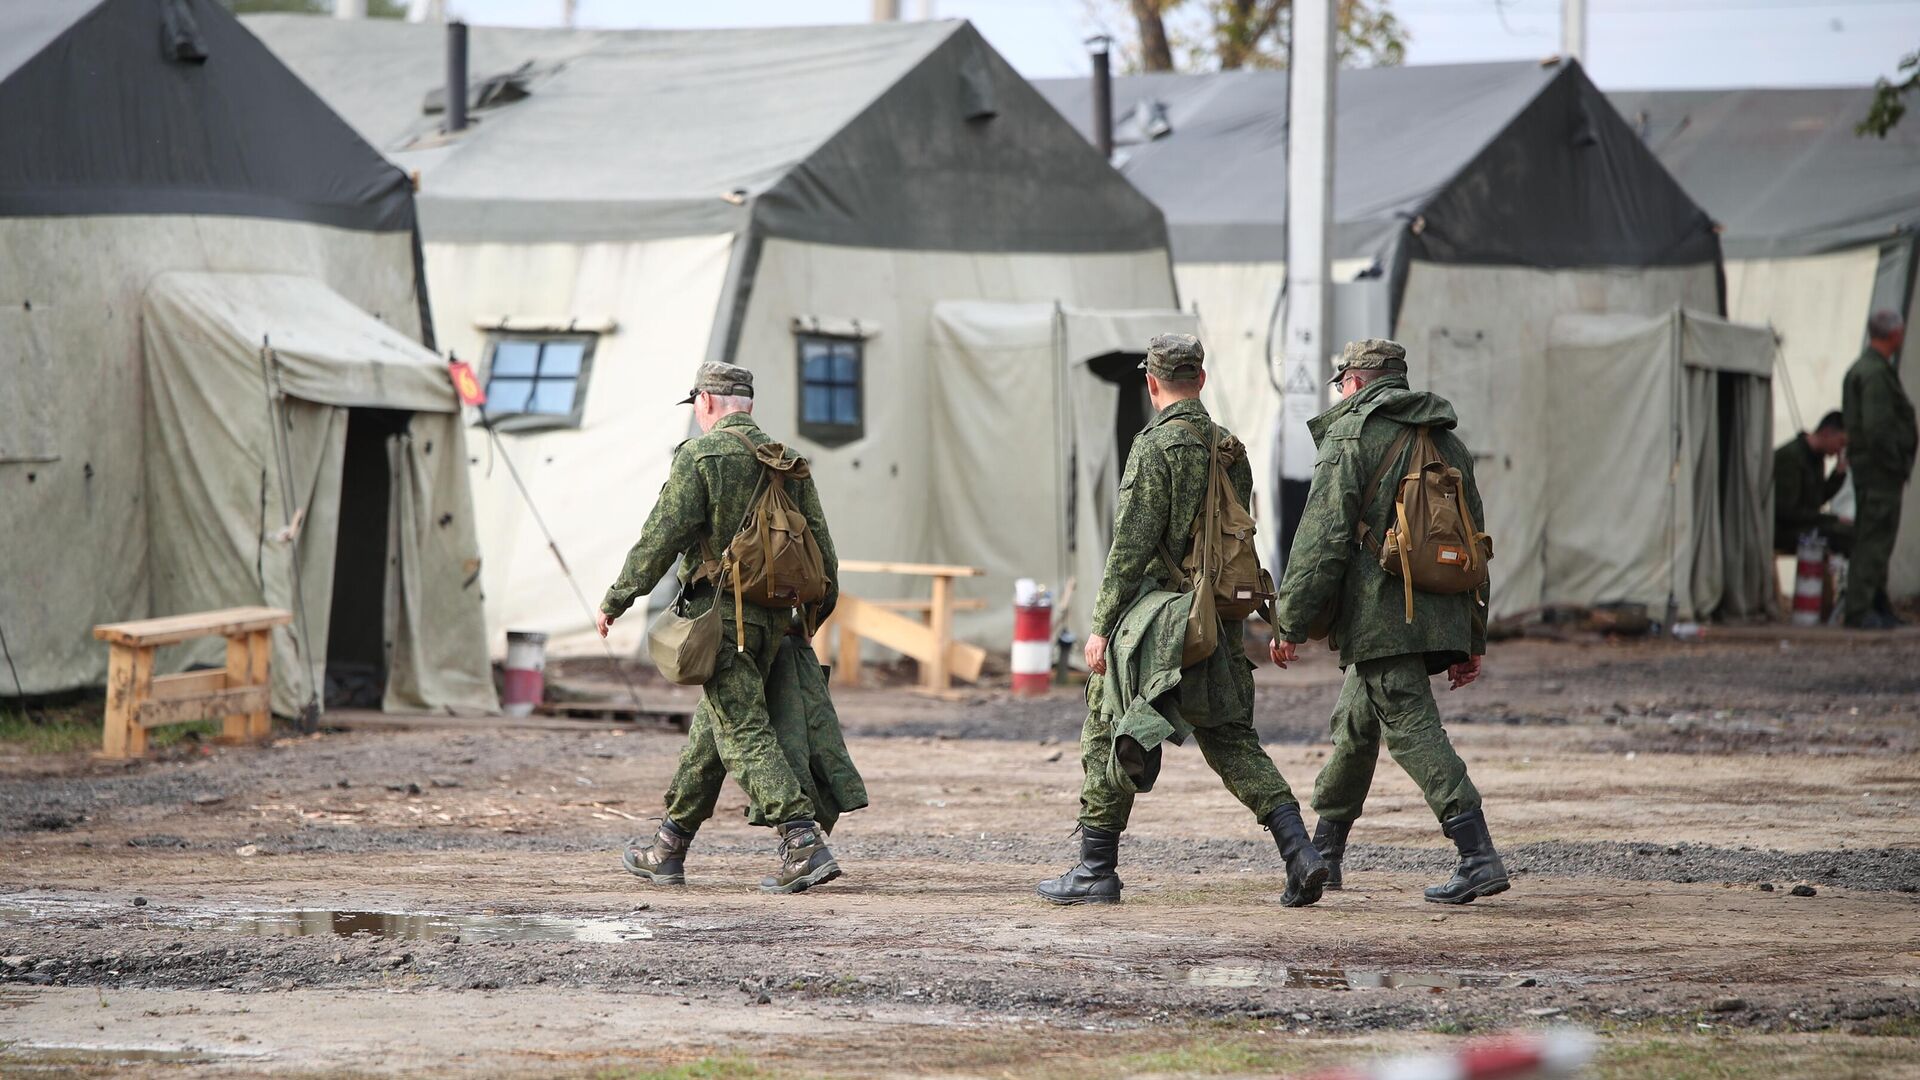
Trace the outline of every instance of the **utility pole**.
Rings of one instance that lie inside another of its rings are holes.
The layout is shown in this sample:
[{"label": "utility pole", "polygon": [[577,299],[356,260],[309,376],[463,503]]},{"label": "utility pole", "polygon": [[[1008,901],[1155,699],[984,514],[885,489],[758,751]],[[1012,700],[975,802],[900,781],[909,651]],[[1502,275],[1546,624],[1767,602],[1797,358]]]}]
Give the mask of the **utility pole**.
[{"label": "utility pole", "polygon": [[346,20],[365,19],[367,14],[367,0],[334,0],[334,7],[333,12],[336,19]]},{"label": "utility pole", "polygon": [[900,21],[900,5],[899,0],[873,0],[871,21],[875,23],[896,22]]},{"label": "utility pole", "polygon": [[1563,11],[1562,20],[1562,53],[1565,58],[1580,61],[1584,67],[1586,54],[1587,22],[1587,0],[1562,0]]},{"label": "utility pole", "polygon": [[1281,557],[1285,558],[1306,500],[1317,454],[1306,422],[1321,411],[1331,370],[1329,252],[1333,171],[1333,130],[1336,62],[1334,0],[1296,0],[1293,6],[1288,129],[1286,306],[1282,369],[1283,405],[1281,420]]},{"label": "utility pole", "polygon": [[577,15],[577,0],[562,0],[562,26],[571,29],[575,27]]}]

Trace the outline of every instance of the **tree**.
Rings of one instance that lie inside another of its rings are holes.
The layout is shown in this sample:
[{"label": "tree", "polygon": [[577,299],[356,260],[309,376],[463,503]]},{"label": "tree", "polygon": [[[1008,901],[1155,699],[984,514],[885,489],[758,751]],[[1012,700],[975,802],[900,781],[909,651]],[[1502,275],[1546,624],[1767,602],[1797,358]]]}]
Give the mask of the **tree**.
[{"label": "tree", "polygon": [[[1114,9],[1118,0],[1089,0],[1095,23],[1132,23],[1133,39],[1120,44],[1123,67],[1129,71],[1196,71],[1286,67],[1290,43],[1292,0],[1126,0],[1124,16]],[[1337,7],[1339,61],[1346,66],[1391,66],[1403,62],[1408,32],[1389,8],[1390,0],[1339,0]]]},{"label": "tree", "polygon": [[1861,136],[1872,135],[1884,140],[1893,127],[1900,123],[1908,107],[1902,97],[1920,87],[1920,49],[1900,59],[1897,70],[1908,75],[1898,83],[1883,77],[1876,81],[1874,98],[1867,115],[1856,127],[1856,134]]},{"label": "tree", "polygon": [[[334,10],[332,0],[221,0],[222,4],[236,15],[267,13],[329,14]],[[408,6],[405,0],[367,0],[367,15],[373,18],[400,19],[406,18]]]}]

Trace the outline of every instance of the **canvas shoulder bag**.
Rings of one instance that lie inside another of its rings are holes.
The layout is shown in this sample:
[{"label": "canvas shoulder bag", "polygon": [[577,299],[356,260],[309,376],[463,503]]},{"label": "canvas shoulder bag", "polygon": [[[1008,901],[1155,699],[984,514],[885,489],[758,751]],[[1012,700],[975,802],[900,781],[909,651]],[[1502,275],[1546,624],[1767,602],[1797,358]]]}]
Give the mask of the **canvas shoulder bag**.
[{"label": "canvas shoulder bag", "polygon": [[[1246,452],[1238,440],[1230,436],[1222,443],[1216,424],[1206,438],[1208,455],[1208,482],[1203,506],[1191,529],[1186,557],[1176,562],[1163,539],[1160,553],[1172,576],[1171,583],[1177,590],[1194,592],[1183,650],[1183,667],[1209,657],[1217,645],[1219,618],[1240,620],[1260,611],[1269,619],[1273,588],[1270,575],[1260,566],[1254,539],[1255,521],[1233,488],[1227,468]],[[1184,420],[1172,420],[1197,436],[1203,435],[1197,426]]]}]

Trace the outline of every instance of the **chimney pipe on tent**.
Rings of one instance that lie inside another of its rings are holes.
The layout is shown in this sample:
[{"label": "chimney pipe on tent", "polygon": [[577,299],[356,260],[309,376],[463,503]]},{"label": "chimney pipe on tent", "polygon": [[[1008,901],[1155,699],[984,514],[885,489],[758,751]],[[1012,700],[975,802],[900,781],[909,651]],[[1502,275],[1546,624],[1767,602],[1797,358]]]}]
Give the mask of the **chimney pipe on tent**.
[{"label": "chimney pipe on tent", "polygon": [[1562,0],[1562,53],[1567,58],[1585,63],[1587,28],[1587,0]]},{"label": "chimney pipe on tent", "polygon": [[1093,131],[1095,144],[1105,158],[1112,161],[1114,132],[1110,59],[1110,38],[1103,34],[1088,38],[1086,43],[1092,60]]},{"label": "chimney pipe on tent", "polygon": [[447,24],[447,71],[445,132],[452,133],[463,131],[468,125],[467,92],[468,81],[468,25],[455,19]]}]

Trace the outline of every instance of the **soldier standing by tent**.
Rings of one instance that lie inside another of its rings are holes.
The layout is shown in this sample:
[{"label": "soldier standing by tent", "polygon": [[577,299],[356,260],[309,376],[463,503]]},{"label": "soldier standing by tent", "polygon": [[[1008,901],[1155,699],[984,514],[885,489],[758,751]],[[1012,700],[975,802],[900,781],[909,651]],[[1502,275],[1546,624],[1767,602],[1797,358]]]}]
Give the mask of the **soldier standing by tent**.
[{"label": "soldier standing by tent", "polygon": [[[1066,873],[1037,885],[1039,895],[1055,904],[1118,903],[1122,885],[1116,871],[1119,838],[1128,823],[1136,791],[1149,790],[1159,765],[1159,738],[1150,747],[1131,737],[1128,722],[1163,726],[1161,738],[1193,735],[1210,767],[1273,835],[1288,868],[1283,904],[1302,907],[1317,901],[1328,870],[1306,834],[1295,796],[1261,746],[1252,722],[1253,682],[1242,648],[1242,620],[1219,620],[1218,641],[1208,658],[1182,667],[1185,614],[1153,622],[1150,609],[1172,597],[1163,583],[1178,570],[1173,551],[1186,551],[1207,494],[1212,467],[1209,444],[1235,445],[1229,432],[1213,422],[1198,396],[1205,382],[1201,344],[1189,334],[1153,337],[1143,367],[1156,416],[1132,445],[1122,481],[1112,540],[1084,654],[1090,671],[1089,712],[1082,736],[1081,861]],[[1242,508],[1250,499],[1253,477],[1242,448],[1227,473]],[[1114,672],[1109,673],[1109,638],[1117,640]]]},{"label": "soldier standing by tent", "polygon": [[1368,794],[1382,736],[1394,760],[1415,780],[1461,857],[1451,881],[1424,891],[1428,901],[1459,904],[1507,890],[1508,876],[1491,842],[1477,791],[1443,729],[1429,678],[1444,670],[1455,690],[1477,679],[1485,649],[1485,611],[1475,593],[1440,594],[1411,591],[1360,550],[1358,526],[1364,522],[1375,536],[1386,534],[1398,484],[1381,484],[1393,471],[1408,432],[1427,426],[1445,462],[1460,472],[1472,521],[1484,521],[1469,451],[1452,432],[1457,422],[1453,406],[1438,395],[1409,389],[1404,347],[1390,340],[1366,339],[1346,345],[1336,377],[1344,399],[1309,423],[1320,454],[1276,602],[1272,657],[1281,667],[1292,661],[1324,610],[1334,610],[1330,635],[1347,675],[1331,721],[1334,748],[1317,779],[1313,803],[1319,816],[1313,842],[1334,870],[1327,887],[1338,888],[1347,835]]},{"label": "soldier standing by tent", "polygon": [[[1825,506],[1845,484],[1847,476],[1847,434],[1842,413],[1834,410],[1823,417],[1812,431],[1800,432],[1776,449],[1774,459],[1775,523],[1774,549],[1781,554],[1795,554],[1803,534],[1816,532],[1825,540],[1828,550],[1844,556],[1850,553],[1853,533],[1852,524],[1824,511]],[[1827,457],[1837,457],[1836,467],[1829,473],[1826,468]]]},{"label": "soldier standing by tent", "polygon": [[[782,748],[768,709],[768,685],[794,612],[746,603],[737,616],[715,588],[713,551],[738,531],[758,493],[763,466],[753,450],[772,442],[752,419],[753,373],[723,362],[702,363],[694,390],[687,396],[703,434],[680,445],[658,500],[615,583],[608,589],[596,621],[601,635],[679,559],[689,605],[695,615],[720,604],[724,627],[716,668],[708,681],[668,798],[667,815],[649,848],[629,848],[622,859],[629,871],[660,884],[684,884],[684,857],[696,830],[712,813],[724,773],[712,767],[713,750],[746,792],[756,811],[778,827],[782,865],[760,884],[764,892],[795,893],[840,876],[840,869],[821,835],[814,804]],[[812,479],[798,476],[794,499],[814,532],[822,554],[828,588],[819,616],[830,613],[837,595],[837,561]]]},{"label": "soldier standing by tent", "polygon": [[1917,445],[1915,409],[1901,382],[1895,357],[1904,340],[1904,323],[1897,311],[1879,310],[1868,319],[1868,344],[1844,378],[1842,411],[1848,439],[1848,455],[1856,496],[1854,536],[1845,592],[1845,622],[1850,627],[1886,630],[1900,624],[1887,596],[1888,571],[1901,516],[1903,489],[1912,473]]}]

